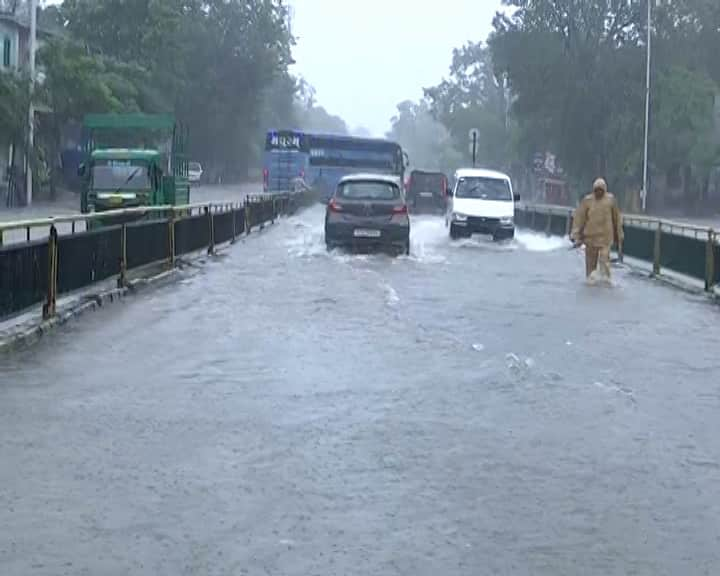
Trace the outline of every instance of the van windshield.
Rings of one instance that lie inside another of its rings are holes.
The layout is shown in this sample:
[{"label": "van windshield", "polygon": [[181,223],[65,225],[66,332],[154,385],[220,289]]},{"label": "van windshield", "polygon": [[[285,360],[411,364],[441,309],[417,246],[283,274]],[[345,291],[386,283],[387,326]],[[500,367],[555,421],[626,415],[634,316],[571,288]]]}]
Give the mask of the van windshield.
[{"label": "van windshield", "polygon": [[468,198],[495,201],[506,201],[511,202],[513,198],[509,183],[506,180],[494,178],[476,177],[466,177],[458,180],[455,196],[458,198]]}]

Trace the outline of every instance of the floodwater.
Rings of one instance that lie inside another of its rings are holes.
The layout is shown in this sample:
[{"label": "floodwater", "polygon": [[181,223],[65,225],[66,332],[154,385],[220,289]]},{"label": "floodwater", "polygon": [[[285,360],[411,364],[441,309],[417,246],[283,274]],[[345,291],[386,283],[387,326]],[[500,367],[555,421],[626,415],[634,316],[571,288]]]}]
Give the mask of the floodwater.
[{"label": "floodwater", "polygon": [[298,575],[626,575],[717,574],[720,570],[720,440],[716,431],[720,402],[718,309],[707,302],[616,268],[614,287],[585,285],[581,253],[568,250],[565,241],[523,232],[509,245],[474,238],[451,245],[441,219],[414,219],[411,257],[327,253],[322,238],[322,210],[317,207],[249,237],[214,260],[184,268],[177,282],[143,293],[70,324],[25,352],[0,358],[0,575]]}]

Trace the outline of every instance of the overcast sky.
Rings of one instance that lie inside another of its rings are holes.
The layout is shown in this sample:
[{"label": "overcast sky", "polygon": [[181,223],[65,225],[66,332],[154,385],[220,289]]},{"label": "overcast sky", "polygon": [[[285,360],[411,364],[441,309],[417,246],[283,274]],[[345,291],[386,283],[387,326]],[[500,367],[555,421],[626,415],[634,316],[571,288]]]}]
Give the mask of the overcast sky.
[{"label": "overcast sky", "polygon": [[484,40],[490,31],[493,17],[501,5],[501,0],[289,0],[294,9],[293,32],[297,38],[294,72],[301,75],[316,88],[318,102],[332,113],[340,115],[352,127],[363,126],[379,137],[387,131],[398,102],[422,97],[422,88],[437,84],[448,71],[453,49],[470,40]]}]

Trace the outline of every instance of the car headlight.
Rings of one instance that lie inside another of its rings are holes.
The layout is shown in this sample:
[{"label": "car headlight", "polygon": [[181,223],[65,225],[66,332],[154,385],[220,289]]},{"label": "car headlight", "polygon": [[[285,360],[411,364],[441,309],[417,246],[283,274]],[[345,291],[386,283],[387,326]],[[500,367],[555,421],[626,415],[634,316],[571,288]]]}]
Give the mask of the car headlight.
[{"label": "car headlight", "polygon": [[464,222],[468,219],[467,215],[462,214],[458,213],[453,213],[452,218],[454,221],[459,222]]},{"label": "car headlight", "polygon": [[504,218],[500,218],[500,224],[503,225],[512,225],[514,222],[514,218],[512,217],[502,217]]}]

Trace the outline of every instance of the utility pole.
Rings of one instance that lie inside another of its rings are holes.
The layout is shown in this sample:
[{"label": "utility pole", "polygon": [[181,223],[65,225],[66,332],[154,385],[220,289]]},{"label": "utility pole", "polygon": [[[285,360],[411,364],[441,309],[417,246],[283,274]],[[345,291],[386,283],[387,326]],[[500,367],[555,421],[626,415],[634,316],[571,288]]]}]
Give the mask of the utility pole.
[{"label": "utility pole", "polygon": [[651,59],[652,25],[652,4],[653,0],[647,0],[647,29],[646,52],[646,82],[645,115],[644,150],[643,175],[643,183],[641,192],[642,212],[647,212],[648,174],[648,159],[649,137],[650,110],[651,88]]},{"label": "utility pole", "polygon": [[33,98],[36,70],[36,61],[37,23],[37,12],[38,0],[30,0],[30,27],[29,50],[29,63],[30,85],[29,83],[30,98],[28,112],[28,139],[26,155],[26,203],[29,207],[32,203],[33,191],[33,176],[30,157],[34,146],[34,111]]}]

